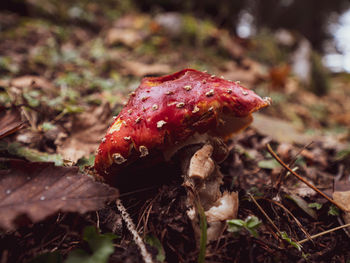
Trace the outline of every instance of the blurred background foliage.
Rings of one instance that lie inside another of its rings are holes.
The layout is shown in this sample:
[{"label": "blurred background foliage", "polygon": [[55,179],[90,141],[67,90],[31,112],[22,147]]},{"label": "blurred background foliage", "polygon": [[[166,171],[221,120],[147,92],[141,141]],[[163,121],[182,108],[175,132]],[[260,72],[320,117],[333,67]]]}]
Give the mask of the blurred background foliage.
[{"label": "blurred background foliage", "polygon": [[223,0],[219,1],[199,0],[182,1],[178,0],[107,0],[99,1],[77,0],[9,0],[0,2],[0,77],[6,81],[0,82],[0,103],[7,104],[14,100],[5,94],[6,85],[15,77],[26,75],[41,76],[50,82],[56,92],[45,92],[40,88],[27,87],[20,101],[34,108],[47,107],[38,122],[47,122],[49,114],[57,114],[59,120],[67,115],[83,112],[84,107],[110,102],[113,113],[118,113],[127,93],[136,88],[141,77],[149,75],[162,75],[188,67],[209,71],[230,79],[242,81],[244,86],[255,89],[261,96],[272,96],[275,105],[266,111],[269,115],[290,121],[300,128],[333,130],[343,132],[350,123],[350,110],[345,100],[349,93],[348,84],[349,76],[344,67],[333,68],[327,65],[325,58],[329,53],[344,57],[335,38],[340,19],[350,9],[350,2],[346,0],[311,0],[307,1],[285,0]]}]

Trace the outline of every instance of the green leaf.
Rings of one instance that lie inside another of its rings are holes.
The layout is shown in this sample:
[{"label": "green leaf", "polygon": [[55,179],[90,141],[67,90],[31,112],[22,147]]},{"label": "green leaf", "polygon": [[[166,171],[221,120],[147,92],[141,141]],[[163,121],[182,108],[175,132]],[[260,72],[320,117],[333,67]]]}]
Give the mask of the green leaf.
[{"label": "green leaf", "polygon": [[271,159],[269,160],[263,160],[258,162],[258,166],[261,168],[266,169],[272,169],[270,170],[280,167],[280,165],[275,159]]},{"label": "green leaf", "polygon": [[301,248],[302,246],[296,242],[291,239],[286,232],[281,232],[281,235],[282,239],[286,241],[291,245],[300,251],[301,251]]},{"label": "green leaf", "polygon": [[347,148],[340,151],[336,153],[336,155],[335,159],[338,161],[340,161],[346,159],[349,155],[350,157],[350,146],[348,147]]},{"label": "green leaf", "polygon": [[28,160],[34,162],[54,162],[56,166],[62,166],[63,164],[63,159],[61,155],[57,154],[49,154],[38,151],[34,149],[28,148],[20,145],[20,144],[16,142],[8,145],[7,149],[9,153],[14,155],[23,157]]},{"label": "green leaf", "polygon": [[93,166],[94,164],[95,156],[94,154],[90,154],[88,158],[84,157],[80,158],[77,162],[77,166],[79,166],[80,171],[84,171],[86,165],[87,166]]},{"label": "green leaf", "polygon": [[166,257],[164,249],[159,239],[156,237],[152,235],[147,235],[145,239],[145,242],[151,246],[157,248],[158,252],[156,257],[157,261],[161,262],[165,262],[164,261]]},{"label": "green leaf", "polygon": [[230,219],[232,220],[227,220],[228,225],[231,226],[244,227],[245,223],[243,220],[239,219]]},{"label": "green leaf", "polygon": [[323,205],[319,203],[315,202],[316,203],[310,203],[308,206],[311,208],[315,208],[316,210],[320,210],[321,209]]},{"label": "green leaf", "polygon": [[247,230],[249,233],[255,237],[258,237],[258,233],[257,230],[260,225],[261,225],[261,221],[255,216],[248,216],[244,221],[240,219],[235,219],[227,220],[228,227],[228,231],[231,232],[236,233],[240,232],[243,228]]},{"label": "green leaf", "polygon": [[88,243],[91,250],[92,250],[92,254],[80,249],[73,250],[69,255],[65,263],[78,263],[82,262],[87,263],[107,263],[110,255],[114,252],[113,241],[117,236],[111,233],[102,234],[98,233],[98,232],[94,226],[89,226],[84,229],[84,240]]},{"label": "green leaf", "polygon": [[261,221],[255,216],[251,216],[247,218],[246,221],[246,227],[250,229],[256,228],[260,226],[261,225]]},{"label": "green leaf", "polygon": [[340,213],[338,208],[334,205],[332,204],[329,208],[328,214],[334,216],[339,216]]},{"label": "green leaf", "polygon": [[313,209],[309,207],[309,205],[304,199],[299,196],[292,194],[290,195],[286,195],[286,198],[288,198],[293,201],[306,213],[311,217],[314,219],[317,219],[317,213]]},{"label": "green leaf", "polygon": [[51,130],[56,127],[55,125],[49,122],[43,122],[41,126],[44,132],[46,132],[50,130]]}]

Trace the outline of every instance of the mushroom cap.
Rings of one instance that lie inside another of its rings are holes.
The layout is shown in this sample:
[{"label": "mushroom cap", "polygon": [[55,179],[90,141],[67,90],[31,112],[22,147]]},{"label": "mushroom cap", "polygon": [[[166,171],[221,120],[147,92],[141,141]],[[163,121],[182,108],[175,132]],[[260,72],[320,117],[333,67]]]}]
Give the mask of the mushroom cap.
[{"label": "mushroom cap", "polygon": [[164,151],[169,147],[181,143],[196,133],[210,133],[217,136],[225,137],[248,126],[252,120],[251,113],[270,104],[269,99],[263,99],[252,91],[240,86],[238,82],[233,82],[202,72],[192,69],[185,69],[173,74],[161,77],[151,77],[143,78],[139,87],[131,94],[128,102],[116,118],[114,122],[109,128],[98,149],[95,159],[95,170],[109,182],[114,172],[120,167],[124,167],[137,160],[155,152]]}]

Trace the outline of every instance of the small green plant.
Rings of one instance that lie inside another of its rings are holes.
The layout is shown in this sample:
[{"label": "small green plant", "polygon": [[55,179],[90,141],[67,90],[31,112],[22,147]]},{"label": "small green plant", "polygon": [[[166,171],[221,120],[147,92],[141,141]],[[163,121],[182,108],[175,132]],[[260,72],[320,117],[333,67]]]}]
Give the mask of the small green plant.
[{"label": "small green plant", "polygon": [[113,240],[117,238],[117,236],[111,233],[101,234],[98,231],[94,226],[89,226],[84,229],[84,235],[83,233],[84,240],[88,243],[91,250],[92,254],[89,253],[81,249],[74,250],[69,254],[67,259],[64,263],[76,263],[80,262],[89,263],[107,263],[110,255],[113,253],[114,249],[113,244]]},{"label": "small green plant", "polygon": [[246,229],[252,236],[257,237],[258,237],[258,233],[257,230],[260,225],[261,225],[261,221],[255,216],[248,216],[244,221],[240,219],[235,219],[227,220],[228,228],[228,230],[229,232],[238,233],[242,231],[242,229]]},{"label": "small green plant", "polygon": [[331,205],[329,208],[328,215],[337,216],[339,216],[340,213],[338,208],[334,205]]},{"label": "small green plant", "polygon": [[206,216],[203,208],[199,202],[197,204],[198,214],[199,212],[200,226],[201,235],[200,238],[200,246],[198,260],[197,262],[200,263],[204,263],[205,261],[206,246],[207,240],[207,225]]},{"label": "small green plant", "polygon": [[164,249],[159,239],[155,236],[151,235],[147,235],[145,239],[145,242],[153,247],[155,247],[158,251],[156,258],[156,260],[160,262],[164,262],[166,257]]},{"label": "small green plant", "polygon": [[300,251],[301,251],[301,245],[291,239],[286,232],[281,232],[281,238],[286,241],[291,245]]},{"label": "small green plant", "polygon": [[315,208],[316,210],[320,210],[321,209],[323,205],[319,203],[315,202],[316,203],[311,203],[307,206],[311,208]]}]

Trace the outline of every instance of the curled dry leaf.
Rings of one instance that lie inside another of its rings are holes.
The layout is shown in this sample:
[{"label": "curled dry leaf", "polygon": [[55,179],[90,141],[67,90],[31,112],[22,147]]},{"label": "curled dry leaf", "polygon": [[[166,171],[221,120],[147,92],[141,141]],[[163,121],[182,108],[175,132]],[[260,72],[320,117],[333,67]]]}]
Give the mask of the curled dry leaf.
[{"label": "curled dry leaf", "polygon": [[6,136],[15,132],[24,126],[25,121],[22,121],[21,114],[19,109],[15,107],[12,108],[6,111],[4,108],[0,108],[0,139]]},{"label": "curled dry leaf", "polygon": [[34,223],[39,221],[59,211],[68,212],[76,212],[83,213],[96,210],[103,208],[106,202],[113,200],[118,197],[118,190],[101,183],[95,181],[88,176],[78,173],[78,167],[57,167],[52,163],[42,163],[36,162],[32,163],[20,160],[7,160],[2,162],[8,168],[4,170],[0,170],[0,227],[7,230],[14,229],[20,221],[17,220],[24,215]]}]

